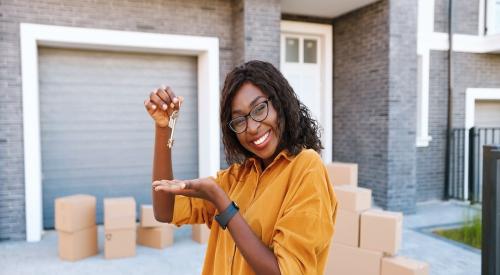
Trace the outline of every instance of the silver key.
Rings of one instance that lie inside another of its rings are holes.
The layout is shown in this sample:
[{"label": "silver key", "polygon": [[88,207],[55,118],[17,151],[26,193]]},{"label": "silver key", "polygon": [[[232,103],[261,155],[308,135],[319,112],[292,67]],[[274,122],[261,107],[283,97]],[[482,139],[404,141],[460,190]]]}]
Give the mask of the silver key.
[{"label": "silver key", "polygon": [[178,117],[178,112],[179,111],[175,110],[170,117],[168,125],[169,128],[171,128],[171,132],[170,137],[167,144],[168,148],[172,148],[174,140],[173,138],[175,127],[176,121]]}]

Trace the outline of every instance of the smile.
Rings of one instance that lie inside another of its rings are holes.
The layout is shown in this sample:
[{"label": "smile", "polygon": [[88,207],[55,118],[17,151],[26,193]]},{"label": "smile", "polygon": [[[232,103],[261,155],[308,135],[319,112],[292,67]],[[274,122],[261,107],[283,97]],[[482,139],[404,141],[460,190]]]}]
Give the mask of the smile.
[{"label": "smile", "polygon": [[270,134],[270,130],[268,131],[262,136],[254,141],[252,142],[256,145],[260,145],[268,138]]}]

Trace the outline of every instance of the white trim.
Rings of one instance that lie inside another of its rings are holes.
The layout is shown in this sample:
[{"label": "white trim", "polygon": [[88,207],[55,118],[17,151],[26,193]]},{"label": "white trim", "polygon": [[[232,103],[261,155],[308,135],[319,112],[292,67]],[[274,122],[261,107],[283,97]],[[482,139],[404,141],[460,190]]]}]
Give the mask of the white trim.
[{"label": "white trim", "polygon": [[[472,35],[458,34],[453,34],[453,52],[478,53],[500,53],[500,34],[495,35],[483,36]],[[434,32],[428,37],[429,43],[429,49],[434,50],[447,51],[449,48],[448,34],[440,32]]]},{"label": "white trim", "polygon": [[[333,140],[332,129],[333,125],[332,110],[333,93],[332,89],[333,75],[333,49],[332,34],[333,30],[331,25],[321,24],[290,21],[281,21],[281,32],[320,36],[324,44],[320,48],[322,52],[320,54],[323,58],[321,72],[322,70],[321,81],[321,95],[322,109],[319,123],[320,123],[323,128],[322,141],[324,148],[322,155],[323,161],[327,163],[332,162],[332,144]],[[284,54],[281,54],[281,58],[283,58]]]},{"label": "white trim", "polygon": [[42,186],[40,133],[38,71],[38,59],[37,46],[42,45],[83,49],[119,50],[190,55],[198,56],[198,123],[199,177],[214,175],[220,168],[219,75],[219,38],[133,32],[41,25],[21,23],[20,30],[22,77],[23,112],[25,183],[26,233],[27,241],[40,241],[42,232]]},{"label": "white trim", "polygon": [[432,138],[429,134],[429,81],[430,59],[430,43],[429,39],[434,30],[434,0],[420,0],[418,3],[417,39],[418,72],[417,95],[417,112],[416,147],[427,147]]},{"label": "white trim", "polygon": [[469,138],[468,131],[474,126],[475,116],[475,102],[478,100],[500,100],[500,88],[466,88],[465,111],[465,127],[466,131],[464,143],[465,147],[464,154],[464,188],[465,192],[464,196],[467,201],[468,198],[468,193],[469,161],[468,155],[469,153]]},{"label": "white trim", "polygon": [[478,35],[480,36],[484,36],[485,34],[485,9],[486,5],[485,1],[488,1],[486,0],[479,0],[479,9],[478,28]]}]

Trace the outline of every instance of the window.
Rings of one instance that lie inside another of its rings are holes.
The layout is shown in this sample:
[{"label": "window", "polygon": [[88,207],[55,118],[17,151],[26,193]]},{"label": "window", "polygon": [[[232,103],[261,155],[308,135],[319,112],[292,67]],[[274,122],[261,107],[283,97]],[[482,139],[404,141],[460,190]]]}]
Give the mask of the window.
[{"label": "window", "polygon": [[312,64],[318,64],[318,39],[314,38],[305,38],[301,36],[296,36],[292,37],[288,35],[285,39],[285,62],[289,63]]}]

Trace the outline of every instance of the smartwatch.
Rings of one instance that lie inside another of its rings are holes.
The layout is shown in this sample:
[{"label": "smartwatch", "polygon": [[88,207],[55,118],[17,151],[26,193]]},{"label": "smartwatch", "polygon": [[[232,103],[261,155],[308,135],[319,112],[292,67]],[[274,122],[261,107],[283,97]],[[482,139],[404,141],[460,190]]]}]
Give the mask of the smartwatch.
[{"label": "smartwatch", "polygon": [[230,205],[223,211],[215,216],[215,219],[219,224],[222,228],[224,230],[226,229],[229,222],[234,215],[238,212],[239,208],[237,204],[233,201],[232,201]]}]

